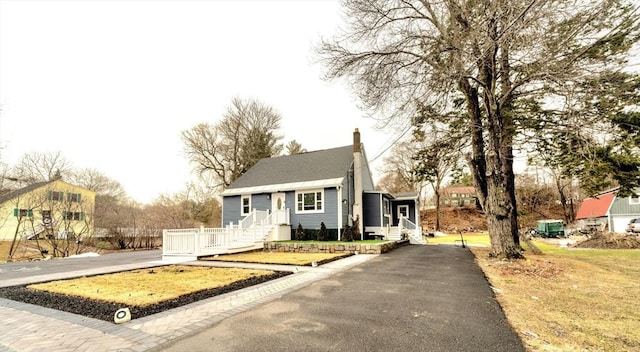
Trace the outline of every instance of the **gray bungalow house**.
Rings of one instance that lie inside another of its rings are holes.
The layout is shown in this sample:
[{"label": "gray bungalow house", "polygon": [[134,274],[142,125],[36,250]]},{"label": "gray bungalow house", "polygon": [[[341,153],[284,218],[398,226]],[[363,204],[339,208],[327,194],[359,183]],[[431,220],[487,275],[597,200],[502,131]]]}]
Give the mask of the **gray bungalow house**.
[{"label": "gray bungalow house", "polygon": [[[279,225],[289,225],[293,233],[299,224],[305,229],[318,230],[324,224],[334,239],[340,239],[344,225],[353,226],[355,219],[360,219],[359,224],[360,239],[366,239],[374,236],[394,239],[420,232],[418,194],[395,195],[385,192],[375,191],[371,173],[364,149],[360,141],[360,132],[356,129],[353,134],[353,145],[278,157],[266,158],[261,160],[222,192],[223,202],[222,219],[224,225],[238,223],[255,211],[266,211],[273,216]],[[416,241],[421,241],[421,235],[414,235]]]}]

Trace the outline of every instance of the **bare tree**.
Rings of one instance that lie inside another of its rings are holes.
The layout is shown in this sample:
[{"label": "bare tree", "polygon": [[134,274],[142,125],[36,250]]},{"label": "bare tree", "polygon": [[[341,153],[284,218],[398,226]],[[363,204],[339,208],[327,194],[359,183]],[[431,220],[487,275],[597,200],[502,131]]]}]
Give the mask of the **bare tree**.
[{"label": "bare tree", "polygon": [[127,197],[126,192],[121,184],[117,181],[110,178],[98,170],[89,168],[77,170],[70,170],[64,177],[68,182],[77,186],[94,191],[98,195],[109,196],[120,199],[123,199]]},{"label": "bare tree", "polygon": [[211,172],[216,176],[216,187],[225,187],[229,185],[261,159],[277,155],[282,151],[282,145],[278,143],[282,137],[276,133],[280,127],[281,115],[274,109],[254,99],[245,100],[235,97],[218,124],[200,124],[187,131],[182,131],[182,139],[185,144],[185,151],[190,160],[202,174]]},{"label": "bare tree", "polygon": [[186,228],[195,227],[199,225],[198,221],[191,218],[190,213],[191,211],[189,203],[182,194],[168,195],[164,194],[157,198],[151,205],[147,205],[144,209],[145,215],[157,228]]},{"label": "bare tree", "polygon": [[428,183],[431,187],[434,194],[434,201],[436,209],[435,231],[440,231],[441,209],[441,200],[444,182],[460,167],[461,156],[458,150],[451,149],[455,144],[442,143],[442,141],[432,140],[430,146],[422,149],[415,154],[415,158],[418,160],[418,164],[413,170],[416,178]]},{"label": "bare tree", "polygon": [[140,207],[130,206],[130,201],[123,187],[119,182],[112,179],[95,169],[82,169],[69,171],[65,177],[70,183],[96,192],[95,205],[95,226],[103,232],[105,228],[112,233],[116,233],[118,228],[125,227],[127,214]]},{"label": "bare tree", "polygon": [[395,172],[391,171],[384,174],[376,184],[376,190],[388,192],[393,193],[401,193],[410,192],[414,191],[406,182],[405,180],[399,172]]},{"label": "bare tree", "polygon": [[376,188],[379,190],[385,190],[392,193],[417,192],[421,197],[426,184],[423,179],[416,177],[414,170],[418,167],[419,163],[414,156],[421,150],[422,144],[413,140],[406,140],[395,143],[389,154],[384,158],[384,162],[381,170],[384,175],[379,181]]},{"label": "bare tree", "polygon": [[[472,149],[467,158],[479,198],[486,214],[491,241],[491,256],[521,259],[513,165],[514,139],[534,122],[526,119],[527,100],[543,101],[550,86],[557,87],[622,68],[632,45],[638,41],[638,7],[629,0],[586,0],[577,2],[521,0],[507,1],[491,1],[345,0],[343,4],[348,22],[346,31],[334,40],[323,42],[318,50],[328,69],[327,78],[346,78],[370,111],[388,114],[395,119],[411,119],[420,106],[427,106],[435,112],[428,115],[433,119],[451,115],[455,120],[449,124],[464,130]],[[466,112],[461,117],[451,113],[459,110]]]},{"label": "bare tree", "polygon": [[34,152],[25,154],[12,169],[10,173],[12,177],[23,180],[27,183],[32,183],[52,180],[60,175],[64,175],[71,171],[72,167],[70,162],[62,155],[60,151],[44,153],[42,152]]}]

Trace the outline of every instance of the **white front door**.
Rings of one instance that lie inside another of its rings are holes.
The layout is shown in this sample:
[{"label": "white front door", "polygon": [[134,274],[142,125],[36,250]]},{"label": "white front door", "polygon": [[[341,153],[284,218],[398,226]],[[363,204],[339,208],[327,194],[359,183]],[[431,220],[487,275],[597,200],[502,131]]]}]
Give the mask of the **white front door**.
[{"label": "white front door", "polygon": [[286,213],[286,197],[285,193],[272,193],[271,197],[271,201],[272,205],[271,206],[273,216],[273,220],[275,224],[287,224]]}]

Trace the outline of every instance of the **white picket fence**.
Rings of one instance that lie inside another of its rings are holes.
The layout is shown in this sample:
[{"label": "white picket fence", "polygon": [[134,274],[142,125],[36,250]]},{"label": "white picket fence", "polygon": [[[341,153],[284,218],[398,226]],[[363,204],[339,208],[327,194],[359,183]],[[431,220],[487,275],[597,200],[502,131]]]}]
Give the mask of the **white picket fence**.
[{"label": "white picket fence", "polygon": [[279,225],[274,220],[288,219],[289,215],[288,209],[272,213],[266,211],[254,210],[246,217],[237,224],[230,224],[223,228],[206,228],[202,226],[198,228],[178,229],[163,229],[163,237],[162,254],[164,259],[172,257],[185,257],[195,259],[202,256],[233,253],[263,248],[265,238]]}]

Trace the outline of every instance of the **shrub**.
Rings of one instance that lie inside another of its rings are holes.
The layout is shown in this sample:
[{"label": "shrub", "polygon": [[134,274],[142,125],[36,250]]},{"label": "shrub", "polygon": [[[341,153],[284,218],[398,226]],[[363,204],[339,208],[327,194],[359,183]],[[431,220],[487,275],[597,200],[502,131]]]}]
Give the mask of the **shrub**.
[{"label": "shrub", "polygon": [[[317,240],[320,229],[312,229],[306,228],[303,229],[304,235],[303,241],[310,240]],[[338,238],[338,229],[336,228],[332,229],[328,228],[326,230],[326,237],[324,241],[336,241]],[[297,230],[295,226],[292,226],[291,231],[291,239],[296,241],[296,234]]]},{"label": "shrub", "polygon": [[345,224],[342,233],[342,241],[347,242],[355,241],[354,240],[354,235],[353,228],[347,224]]},{"label": "shrub", "polygon": [[302,226],[301,223],[299,223],[297,229],[296,228],[294,239],[300,241],[305,240],[305,234]]},{"label": "shrub", "polygon": [[342,241],[349,242],[353,241],[360,238],[359,221],[359,216],[356,216],[352,226],[350,226],[346,224],[345,225],[343,230]]},{"label": "shrub", "polygon": [[320,241],[327,241],[329,236],[328,231],[324,223],[325,222],[321,222],[320,229],[317,234],[317,240]]}]

